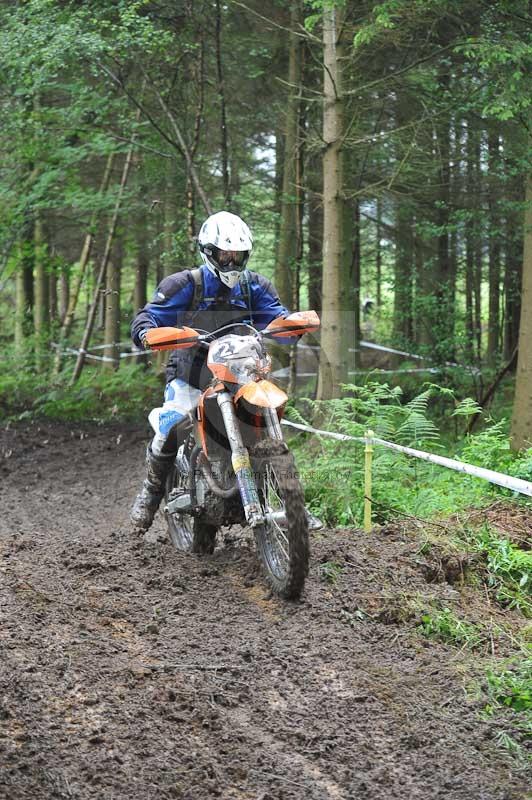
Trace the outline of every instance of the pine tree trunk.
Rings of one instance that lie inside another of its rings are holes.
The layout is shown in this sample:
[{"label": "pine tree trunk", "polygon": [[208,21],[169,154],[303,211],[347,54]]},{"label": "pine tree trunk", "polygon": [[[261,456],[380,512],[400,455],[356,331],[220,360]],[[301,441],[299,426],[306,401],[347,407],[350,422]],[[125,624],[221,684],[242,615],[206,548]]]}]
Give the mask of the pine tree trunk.
[{"label": "pine tree trunk", "polygon": [[[439,230],[437,241],[438,250],[434,316],[433,345],[434,358],[440,363],[450,359],[454,345],[454,322],[455,312],[452,299],[454,289],[450,248],[449,223],[451,178],[451,143],[450,139],[451,133],[450,119],[446,119],[441,122],[437,129],[437,143],[439,158],[439,190],[438,205],[436,211],[436,220]],[[449,78],[447,74],[440,77],[440,84],[443,91],[447,91],[449,87]]]},{"label": "pine tree trunk", "polygon": [[376,201],[376,218],[375,241],[375,271],[376,291],[375,295],[376,303],[376,309],[377,315],[380,311],[382,302],[382,259],[381,236],[382,201],[382,200],[379,195]]},{"label": "pine tree trunk", "polygon": [[394,298],[394,308],[393,327],[394,339],[398,345],[405,346],[413,339],[413,306],[414,241],[412,225],[413,213],[405,198],[399,198],[396,207],[395,223],[396,237],[394,280],[395,285]]},{"label": "pine tree trunk", "polygon": [[34,275],[35,260],[34,239],[34,218],[27,213],[23,228],[22,251],[22,262],[25,298],[26,298],[27,318],[26,330],[29,334],[32,329],[32,322],[35,292]]},{"label": "pine tree trunk", "polygon": [[147,301],[147,283],[149,268],[149,231],[146,213],[143,213],[138,220],[136,231],[136,238],[137,246],[135,275],[134,296],[134,308],[135,312],[144,307]]},{"label": "pine tree trunk", "polygon": [[15,350],[19,358],[25,353],[26,338],[29,332],[28,327],[29,316],[28,311],[28,305],[24,275],[22,253],[22,245],[19,246],[20,264],[16,274],[16,298],[14,328],[14,338]]},{"label": "pine tree trunk", "polygon": [[48,277],[46,269],[46,247],[42,217],[40,213],[36,212],[34,226],[34,252],[35,274],[35,293],[33,314],[34,320],[35,344],[35,362],[37,371],[41,372],[45,365],[45,357],[48,350],[47,338],[49,327],[49,310]]},{"label": "pine tree trunk", "polygon": [[14,339],[16,351],[19,357],[27,355],[27,338],[32,332],[32,327],[34,292],[33,274],[34,260],[33,220],[30,216],[26,215],[18,248],[19,265],[16,278],[16,299]]},{"label": "pine tree trunk", "polygon": [[107,370],[117,370],[120,364],[120,349],[118,345],[120,338],[120,296],[121,276],[123,253],[122,238],[118,237],[115,243],[113,255],[107,266],[104,299],[105,318],[104,323],[104,342],[105,346],[103,353],[106,360],[102,362],[102,369]]},{"label": "pine tree trunk", "polygon": [[[454,198],[459,197],[462,189],[460,167],[462,157],[461,144],[461,128],[454,118],[449,128],[449,134],[452,144],[449,166],[449,216],[451,212],[451,207],[455,202]],[[458,233],[455,225],[451,225],[449,236],[449,306],[452,310],[452,320],[453,326],[451,344],[449,355],[452,361],[456,359],[454,336],[454,328],[456,316],[456,295],[458,275]]]},{"label": "pine tree trunk", "polygon": [[308,219],[308,286],[309,308],[316,311],[321,317],[322,305],[322,260],[323,226],[322,173],[320,169],[321,165],[316,158],[311,158],[307,168],[307,180],[308,190],[307,197]]},{"label": "pine tree trunk", "polygon": [[323,137],[324,142],[323,163],[323,195],[324,217],[323,262],[323,300],[320,361],[318,378],[317,399],[322,400],[340,396],[341,384],[347,381],[347,351],[345,338],[344,311],[346,300],[345,295],[349,288],[345,286],[344,208],[343,185],[343,160],[342,139],[344,131],[343,121],[342,68],[343,49],[340,35],[342,27],[343,9],[327,6],[323,10],[324,79]]},{"label": "pine tree trunk", "polygon": [[511,427],[511,442],[513,450],[518,450],[532,445],[532,173],[530,173],[527,180],[525,201],[526,205],[524,224],[522,299],[519,335],[519,348],[514,403]]},{"label": "pine tree trunk", "polygon": [[229,174],[228,135],[226,107],[224,83],[221,44],[221,36],[222,22],[220,0],[215,0],[215,41],[218,93],[220,104],[221,163],[222,169],[222,179],[224,203],[227,207],[231,200],[231,183]]},{"label": "pine tree trunk", "polygon": [[[304,244],[303,233],[303,218],[305,199],[301,188],[304,184],[304,145],[303,130],[301,133],[301,145],[298,150],[297,157],[296,182],[299,189],[299,197],[296,236],[296,255],[292,280],[292,297],[291,306],[292,310],[296,311],[300,309],[301,303],[300,290],[301,292],[301,268],[303,257]],[[288,396],[295,396],[297,385],[297,361],[298,352],[297,343],[290,347]]]},{"label": "pine tree trunk", "polygon": [[466,176],[465,201],[468,212],[464,228],[465,252],[465,332],[466,336],[465,345],[465,358],[468,364],[472,364],[475,358],[474,298],[475,270],[474,229],[473,223],[475,188],[474,171],[473,167],[474,153],[473,140],[471,128],[471,120],[467,121],[466,170]]},{"label": "pine tree trunk", "polygon": [[[480,215],[475,226],[474,255],[474,282],[473,287],[474,309],[474,326],[476,353],[477,362],[480,362],[482,357],[482,282],[483,261],[482,256],[483,232],[483,221]],[[481,152],[480,139],[477,134],[474,145],[476,196],[476,202],[475,207],[481,212],[480,198],[482,197],[482,181]]]},{"label": "pine tree trunk", "polygon": [[488,238],[489,247],[488,264],[489,297],[488,312],[487,362],[492,367],[497,364],[499,357],[500,327],[500,280],[501,274],[500,255],[501,251],[499,226],[500,220],[498,209],[498,198],[496,190],[498,165],[500,160],[499,153],[499,137],[496,133],[490,132],[488,140],[489,158],[489,174],[488,181],[489,191],[488,198],[489,220],[490,228]]},{"label": "pine tree trunk", "polygon": [[166,182],[164,194],[164,227],[163,244],[164,256],[162,260],[160,258],[157,268],[157,283],[158,285],[165,275],[176,270],[172,266],[175,261],[174,247],[175,243],[176,209],[173,201],[174,193],[172,188],[173,184],[171,178],[176,178],[173,174]]},{"label": "pine tree trunk", "polygon": [[[503,346],[505,363],[509,360],[518,343],[519,329],[519,321],[521,312],[522,250],[523,250],[521,225],[515,212],[509,212],[505,222],[505,237],[504,304],[505,311],[504,318],[504,339]],[[523,201],[522,184],[520,180],[513,194],[514,201]]]},{"label": "pine tree trunk", "polygon": [[[51,263],[48,278],[49,313],[51,330],[57,330],[59,318],[58,301],[58,279],[56,267],[54,263]],[[54,253],[54,248],[52,243],[50,241],[50,250],[52,256]]]},{"label": "pine tree trunk", "polygon": [[347,335],[347,354],[348,370],[358,369],[360,365],[360,341],[361,337],[360,324],[360,294],[361,272],[361,241],[360,218],[360,204],[357,197],[352,201],[345,204],[348,214],[347,223],[345,227],[345,231],[352,231],[351,250],[351,258],[346,260],[347,266],[345,282],[348,304],[346,311]]},{"label": "pine tree trunk", "polygon": [[59,279],[59,312],[61,323],[63,324],[66,317],[69,304],[70,290],[70,286],[69,273],[67,267],[62,267]]},{"label": "pine tree trunk", "polygon": [[301,6],[299,0],[292,4],[290,20],[288,78],[290,93],[287,99],[284,132],[284,143],[283,176],[281,198],[281,214],[278,246],[275,273],[275,286],[284,305],[291,306],[293,297],[292,277],[297,256],[297,236],[300,196],[300,188],[296,180],[299,142],[302,66],[302,38],[295,33],[301,18]]},{"label": "pine tree trunk", "polygon": [[[204,90],[205,86],[204,63],[205,44],[202,31],[200,41],[200,53],[196,73],[196,83],[198,99],[194,122],[194,132],[191,150],[191,159],[195,158],[199,146],[204,107]],[[190,254],[192,258],[196,252],[196,197],[191,171],[187,170],[186,192],[187,206],[187,231]],[[221,59],[219,65],[220,88],[222,104],[222,117],[223,121],[222,140],[223,146],[227,153],[227,134],[225,118],[225,105],[223,87],[223,77],[221,71]],[[220,49],[219,31],[217,31],[217,57],[221,58]],[[224,174],[224,183],[228,184],[227,165],[225,165]],[[217,7],[218,21],[220,18],[219,3]]]}]

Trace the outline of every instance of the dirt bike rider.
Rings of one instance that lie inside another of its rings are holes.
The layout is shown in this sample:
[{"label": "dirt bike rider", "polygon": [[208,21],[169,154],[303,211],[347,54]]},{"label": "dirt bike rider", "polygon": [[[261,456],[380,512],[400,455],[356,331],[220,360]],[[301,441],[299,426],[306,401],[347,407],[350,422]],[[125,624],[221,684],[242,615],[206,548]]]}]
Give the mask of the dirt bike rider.
[{"label": "dirt bike rider", "polygon": [[[201,227],[198,240],[203,265],[198,269],[177,272],[165,278],[157,288],[153,299],[140,310],[133,321],[131,329],[133,341],[138,346],[143,346],[147,331],[153,327],[186,325],[209,332],[233,322],[247,322],[262,330],[275,318],[288,316],[289,312],[281,303],[272,282],[260,274],[246,269],[253,243],[251,231],[241,218],[231,213],[222,211],[210,216]],[[212,377],[206,366],[206,351],[197,347],[190,350],[172,351],[166,370],[167,383],[162,407],[152,411],[149,418],[156,433],[146,452],[147,475],[131,509],[131,520],[138,529],[147,530],[151,525],[164,493],[165,482],[185,433],[190,426],[190,415],[197,405],[202,391],[209,385]]]}]

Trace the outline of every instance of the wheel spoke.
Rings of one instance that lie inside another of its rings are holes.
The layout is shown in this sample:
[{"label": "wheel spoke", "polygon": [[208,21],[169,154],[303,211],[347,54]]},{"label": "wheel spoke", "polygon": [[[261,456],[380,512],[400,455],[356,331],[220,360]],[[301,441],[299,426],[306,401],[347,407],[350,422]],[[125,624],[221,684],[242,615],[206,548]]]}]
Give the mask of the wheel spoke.
[{"label": "wheel spoke", "polygon": [[[171,539],[174,545],[178,550],[187,551],[192,548],[193,534],[192,520],[188,515],[184,514],[173,513],[167,515],[167,523]],[[175,466],[170,477],[169,485],[167,485],[167,496],[174,490],[184,491],[187,488],[188,478]]]},{"label": "wheel spoke", "polygon": [[[265,533],[270,543],[269,554],[272,570],[281,578],[285,574],[290,562],[290,544],[289,539],[285,532],[277,522],[271,518],[266,520],[265,527]],[[272,465],[268,464],[265,470],[262,489],[263,497],[263,508],[266,514],[278,512],[284,513],[286,519],[286,508],[280,494],[279,481]]]}]

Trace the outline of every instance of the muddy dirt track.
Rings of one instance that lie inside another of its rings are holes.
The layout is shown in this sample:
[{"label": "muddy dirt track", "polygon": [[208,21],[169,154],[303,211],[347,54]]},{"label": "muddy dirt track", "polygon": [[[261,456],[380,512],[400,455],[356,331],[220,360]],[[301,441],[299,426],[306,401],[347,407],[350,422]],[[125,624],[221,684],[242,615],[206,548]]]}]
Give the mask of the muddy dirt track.
[{"label": "muddy dirt track", "polygon": [[[11,800],[57,798],[112,800],[184,799],[271,800],[295,799],[515,800],[527,797],[527,777],[497,745],[498,723],[480,721],[481,702],[466,691],[476,676],[474,656],[424,640],[397,611],[396,599],[419,591],[444,601],[460,598],[459,590],[444,579],[431,584],[430,566],[419,552],[419,541],[396,529],[381,530],[372,536],[336,531],[314,536],[311,575],[301,604],[288,604],[271,598],[256,568],[253,552],[236,530],[207,559],[179,554],[169,545],[161,515],[147,538],[132,535],[126,517],[143,472],[144,428],[44,424],[31,426],[19,424],[0,430],[0,579],[2,606],[0,641],[0,797]],[[320,578],[319,563],[341,563],[341,573],[334,586]]]}]

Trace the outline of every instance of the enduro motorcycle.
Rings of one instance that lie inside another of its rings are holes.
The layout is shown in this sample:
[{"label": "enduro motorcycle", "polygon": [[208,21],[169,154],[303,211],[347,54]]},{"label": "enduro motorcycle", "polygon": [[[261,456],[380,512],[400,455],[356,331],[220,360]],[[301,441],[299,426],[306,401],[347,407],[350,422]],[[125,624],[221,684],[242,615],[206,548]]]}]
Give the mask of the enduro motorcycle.
[{"label": "enduro motorcycle", "polygon": [[165,327],[148,330],[146,342],[152,350],[169,350],[202,347],[208,349],[207,366],[214,378],[201,396],[194,416],[192,429],[179,449],[173,468],[167,480],[164,509],[171,540],[178,550],[204,554],[213,553],[217,529],[234,524],[248,525],[252,528],[260,560],[272,589],[283,598],[295,599],[300,596],[308,570],[309,554],[309,533],[303,493],[292,455],[283,439],[280,423],[288,397],[283,390],[267,379],[271,371],[271,360],[264,341],[318,331],[320,320],[313,310],[274,320],[261,332],[249,324],[235,323],[206,334],[188,327]]}]

